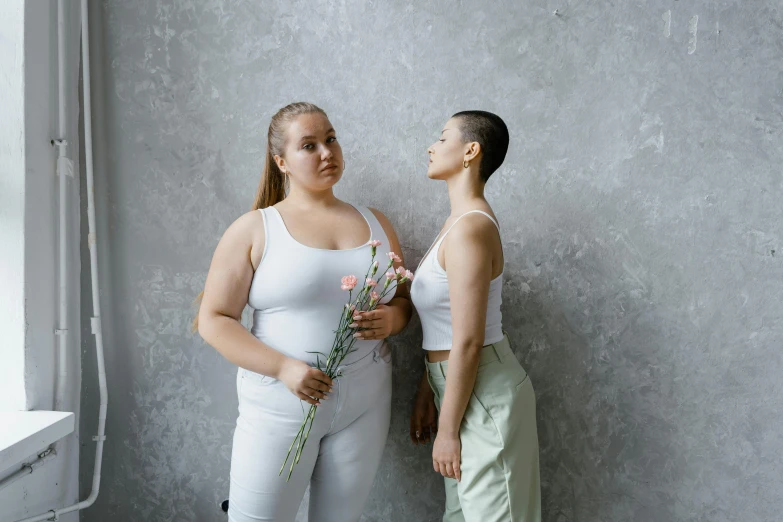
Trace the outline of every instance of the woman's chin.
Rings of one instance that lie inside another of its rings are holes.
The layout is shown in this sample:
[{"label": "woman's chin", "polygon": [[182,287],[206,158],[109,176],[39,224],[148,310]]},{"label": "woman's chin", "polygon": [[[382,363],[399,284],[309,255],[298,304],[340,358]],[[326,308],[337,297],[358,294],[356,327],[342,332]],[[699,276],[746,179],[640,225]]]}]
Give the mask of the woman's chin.
[{"label": "woman's chin", "polygon": [[321,174],[319,181],[321,185],[325,188],[329,188],[333,186],[341,180],[343,173],[342,171],[328,171]]},{"label": "woman's chin", "polygon": [[436,180],[444,180],[448,177],[448,173],[436,171],[436,170],[429,169],[427,172],[427,176],[429,179]]}]

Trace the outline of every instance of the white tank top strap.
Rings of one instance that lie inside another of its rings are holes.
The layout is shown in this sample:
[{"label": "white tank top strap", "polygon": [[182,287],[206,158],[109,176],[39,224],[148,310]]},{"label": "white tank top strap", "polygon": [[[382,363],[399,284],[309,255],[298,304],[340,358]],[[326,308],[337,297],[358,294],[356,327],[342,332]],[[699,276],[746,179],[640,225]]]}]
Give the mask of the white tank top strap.
[{"label": "white tank top strap", "polygon": [[[385,233],[380,222],[372,211],[367,207],[355,205],[357,206],[354,206],[363,216],[367,222],[371,232],[371,236],[370,240],[374,240],[385,235]],[[386,245],[390,249],[390,245]]]},{"label": "white tank top strap", "polygon": [[481,210],[475,209],[477,210],[471,210],[464,213],[458,217],[455,221],[446,231],[437,242],[442,242],[443,240],[453,227],[464,217],[470,214],[475,213],[479,213],[484,215],[489,218],[498,229],[500,229],[498,222],[489,214]]},{"label": "white tank top strap", "polygon": [[495,225],[498,229],[499,230],[501,229],[500,228],[499,224],[495,218],[494,218],[488,213],[484,211],[480,210],[476,209],[478,210],[472,210],[467,212],[460,217],[462,217],[465,215],[472,213],[479,213],[484,215],[490,219]]},{"label": "white tank top strap", "polygon": [[272,248],[294,248],[301,245],[292,238],[279,211],[274,206],[259,209],[262,213],[264,218],[265,236],[265,251]]},{"label": "white tank top strap", "polygon": [[475,213],[479,213],[484,215],[490,219],[500,231],[499,223],[488,213],[481,210],[475,209],[477,210],[471,210],[466,212],[458,217],[455,221],[447,230],[440,239],[439,241],[442,241],[454,226],[464,217],[470,214]]},{"label": "white tank top strap", "polygon": [[440,245],[453,227],[465,216],[472,213],[479,213],[484,215],[490,219],[500,232],[500,228],[498,223],[491,215],[484,211],[476,209],[465,212],[459,216],[452,224],[430,247],[421,260],[417,268],[420,268],[422,263],[429,255],[433,251],[437,251]]},{"label": "white tank top strap", "polygon": [[264,231],[264,242],[262,256],[259,262],[258,267],[263,262],[267,254],[269,242],[270,229],[270,225],[269,223],[270,219],[268,214],[263,207],[258,209],[261,214],[263,223]]}]

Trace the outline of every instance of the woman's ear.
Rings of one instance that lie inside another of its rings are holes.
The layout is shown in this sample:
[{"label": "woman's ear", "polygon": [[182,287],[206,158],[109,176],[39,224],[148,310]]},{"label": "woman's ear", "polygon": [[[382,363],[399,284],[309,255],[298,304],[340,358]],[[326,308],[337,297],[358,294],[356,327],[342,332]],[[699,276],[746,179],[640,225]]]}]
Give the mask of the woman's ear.
[{"label": "woman's ear", "polygon": [[285,160],[280,156],[278,155],[274,155],[273,158],[278,168],[281,172],[285,173],[287,172],[287,168],[285,164]]},{"label": "woman's ear", "polygon": [[474,159],[479,155],[481,151],[481,145],[477,142],[472,142],[467,144],[467,148],[464,159],[469,162]]}]

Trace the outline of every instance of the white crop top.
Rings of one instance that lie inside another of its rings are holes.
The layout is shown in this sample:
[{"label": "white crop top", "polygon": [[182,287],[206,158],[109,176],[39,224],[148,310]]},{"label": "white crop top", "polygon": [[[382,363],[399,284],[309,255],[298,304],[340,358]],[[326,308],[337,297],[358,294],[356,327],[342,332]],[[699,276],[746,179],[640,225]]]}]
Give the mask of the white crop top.
[{"label": "white crop top", "polygon": [[[300,243],[291,236],[280,214],[274,206],[259,210],[263,215],[266,238],[262,258],[254,274],[248,297],[248,305],[254,308],[252,334],[264,343],[288,356],[315,365],[317,352],[329,354],[340,318],[350,293],[341,289],[341,277],[354,274],[360,280],[359,289],[363,284],[363,279],[371,263],[370,240],[380,240],[383,244],[378,248],[376,258],[383,268],[388,261],[385,253],[391,250],[388,239],[380,223],[372,212],[364,207],[355,207],[365,218],[368,229],[368,242],[353,249],[332,250],[310,247]],[[383,340],[358,340],[354,344],[355,351],[347,356],[343,364],[347,366],[370,354]],[[392,290],[380,303],[387,304],[394,296],[396,290]]]},{"label": "white crop top", "polygon": [[[430,248],[420,263],[411,286],[411,298],[420,318],[423,331],[423,350],[450,350],[452,346],[452,321],[447,273],[441,266],[438,260],[439,247],[450,230],[467,214],[480,213],[488,217],[499,228],[498,222],[485,212],[478,210],[472,210],[460,216]],[[503,274],[490,281],[489,296],[486,314],[486,322],[484,346],[501,341],[504,337],[501,314]]]}]

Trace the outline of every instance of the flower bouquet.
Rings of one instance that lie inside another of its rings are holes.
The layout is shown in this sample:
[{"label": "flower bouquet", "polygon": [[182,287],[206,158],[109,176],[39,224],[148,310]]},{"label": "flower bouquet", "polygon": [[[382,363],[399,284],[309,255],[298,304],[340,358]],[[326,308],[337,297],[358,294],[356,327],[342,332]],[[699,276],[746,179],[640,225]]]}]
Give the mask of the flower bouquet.
[{"label": "flower bouquet", "polygon": [[[413,280],[413,273],[401,266],[394,270],[393,264],[402,260],[393,252],[387,253],[389,260],[383,275],[376,280],[375,277],[379,270],[379,262],[375,260],[380,241],[374,240],[369,243],[371,250],[370,265],[364,277],[364,284],[354,297],[354,292],[360,280],[353,274],[341,278],[341,289],[349,292],[348,300],[341,315],[330,352],[326,354],[319,352],[308,352],[316,354],[316,367],[333,380],[339,376],[338,369],[346,356],[355,351],[353,347],[357,339],[353,335],[357,329],[350,327],[355,313],[373,311],[385,296],[399,285]],[[316,405],[311,405],[281,467],[279,474],[281,476],[290,459],[290,468],[286,480],[290,480],[294,467],[299,461],[313,424],[317,409]],[[379,289],[383,277],[385,280]]]}]

